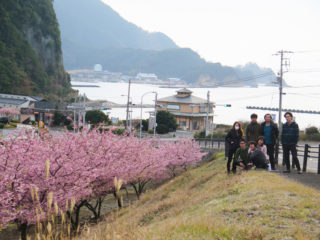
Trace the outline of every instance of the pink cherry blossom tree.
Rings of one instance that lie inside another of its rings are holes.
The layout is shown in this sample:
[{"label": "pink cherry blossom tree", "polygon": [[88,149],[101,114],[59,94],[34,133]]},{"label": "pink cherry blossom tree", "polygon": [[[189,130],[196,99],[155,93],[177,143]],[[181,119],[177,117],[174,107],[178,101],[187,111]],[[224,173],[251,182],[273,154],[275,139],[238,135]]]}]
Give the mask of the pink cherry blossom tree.
[{"label": "pink cherry blossom tree", "polygon": [[[80,209],[85,206],[94,213],[95,217],[99,219],[102,201],[107,194],[115,193],[114,178],[121,179],[124,186],[134,186],[138,199],[148,182],[159,182],[176,175],[201,161],[203,155],[200,151],[200,147],[189,139],[181,139],[174,142],[166,142],[150,139],[144,139],[140,140],[132,135],[114,135],[112,131],[106,132],[95,129],[90,131],[85,128],[82,132],[76,133],[65,132],[61,133],[45,133],[37,134],[31,131],[25,130],[16,135],[1,141],[0,147],[0,214],[1,224],[4,225],[12,221],[16,221],[20,224],[22,232],[21,238],[25,240],[27,225],[36,223],[37,219],[44,220],[49,216],[51,207],[48,203],[49,196],[53,196],[52,202],[65,211],[76,228],[79,223]],[[67,202],[74,201],[74,211],[70,211]],[[35,214],[35,209],[40,209],[40,214]],[[90,204],[94,200],[97,204]]]}]

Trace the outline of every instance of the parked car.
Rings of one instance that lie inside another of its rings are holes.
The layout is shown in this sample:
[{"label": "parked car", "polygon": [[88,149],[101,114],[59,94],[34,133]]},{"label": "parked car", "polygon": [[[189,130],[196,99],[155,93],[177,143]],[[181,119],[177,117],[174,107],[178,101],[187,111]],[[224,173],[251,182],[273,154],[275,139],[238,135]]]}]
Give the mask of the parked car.
[{"label": "parked car", "polygon": [[0,123],[8,124],[9,122],[9,121],[8,117],[0,117]]}]

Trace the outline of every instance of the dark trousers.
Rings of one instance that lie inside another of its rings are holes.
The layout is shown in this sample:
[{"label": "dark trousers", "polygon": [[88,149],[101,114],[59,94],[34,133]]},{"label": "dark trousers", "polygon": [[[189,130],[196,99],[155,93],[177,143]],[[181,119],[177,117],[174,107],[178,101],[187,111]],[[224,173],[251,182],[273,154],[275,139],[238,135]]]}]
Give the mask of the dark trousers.
[{"label": "dark trousers", "polygon": [[[232,168],[232,172],[235,173],[236,173],[236,167],[239,166],[240,166],[240,162],[237,162],[233,161]],[[242,169],[247,170],[249,170],[253,167],[250,165],[248,166],[245,162],[241,162],[244,164],[244,168]]]},{"label": "dark trousers", "polygon": [[266,145],[267,147],[267,153],[269,157],[269,160],[271,165],[271,169],[274,170],[275,170],[275,146],[272,144],[268,144]]},{"label": "dark trousers", "polygon": [[283,155],[284,161],[286,165],[287,170],[291,171],[290,170],[290,157],[289,159],[290,152],[291,152],[293,160],[293,165],[295,164],[297,168],[298,172],[299,171],[301,170],[299,161],[297,157],[297,153],[296,144],[284,144],[283,147]]},{"label": "dark trousers", "polygon": [[232,160],[237,148],[232,148],[231,146],[229,149],[228,155],[227,170],[229,173],[230,171],[230,167]]}]

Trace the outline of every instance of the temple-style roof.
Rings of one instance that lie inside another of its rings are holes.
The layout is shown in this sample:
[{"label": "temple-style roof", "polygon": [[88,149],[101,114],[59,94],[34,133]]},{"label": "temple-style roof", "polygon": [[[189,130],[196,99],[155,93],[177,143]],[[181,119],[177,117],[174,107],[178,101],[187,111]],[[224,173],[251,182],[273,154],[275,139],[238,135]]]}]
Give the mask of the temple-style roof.
[{"label": "temple-style roof", "polygon": [[[195,104],[206,104],[208,100],[194,96],[192,96],[192,91],[191,91],[188,89],[184,88],[176,91],[178,93],[175,95],[166,97],[158,99],[158,102],[165,102],[176,103]],[[209,102],[212,103],[213,105],[213,102]]]},{"label": "temple-style roof", "polygon": [[179,93],[186,93],[190,94],[193,92],[189,90],[190,89],[184,88],[176,91],[179,95]]},{"label": "temple-style roof", "polygon": [[166,97],[158,99],[157,101],[160,102],[164,102],[179,103],[196,104],[202,104],[200,103],[206,104],[208,100],[197,97],[190,95],[192,96],[189,96],[181,98],[182,97],[177,97],[177,95],[173,95],[173,96]]}]

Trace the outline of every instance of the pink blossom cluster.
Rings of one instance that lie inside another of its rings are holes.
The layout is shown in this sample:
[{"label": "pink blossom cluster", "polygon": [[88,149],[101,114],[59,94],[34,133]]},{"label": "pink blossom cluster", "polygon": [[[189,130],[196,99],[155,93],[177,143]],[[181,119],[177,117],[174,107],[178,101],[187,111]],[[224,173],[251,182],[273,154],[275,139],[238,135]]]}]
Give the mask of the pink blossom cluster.
[{"label": "pink blossom cluster", "polygon": [[[171,177],[190,166],[197,164],[201,159],[203,155],[200,151],[200,147],[193,141],[189,139],[183,139],[172,142],[159,141],[150,139],[139,139],[132,136],[122,136],[114,135],[112,131],[100,133],[98,130],[86,131],[79,133],[54,133],[38,134],[25,130],[16,136],[3,140],[0,144],[0,224],[4,225],[9,222],[15,220],[21,223],[36,223],[35,209],[40,207],[45,214],[48,209],[47,201],[49,193],[53,195],[53,201],[62,209],[67,210],[67,201],[73,199],[77,202],[100,198],[112,191],[114,178],[122,179],[125,185],[150,181],[159,182]],[[46,218],[44,213],[42,219]]]},{"label": "pink blossom cluster", "polygon": [[8,116],[12,116],[20,113],[18,109],[14,108],[0,108],[0,115],[4,115],[10,117]]}]

